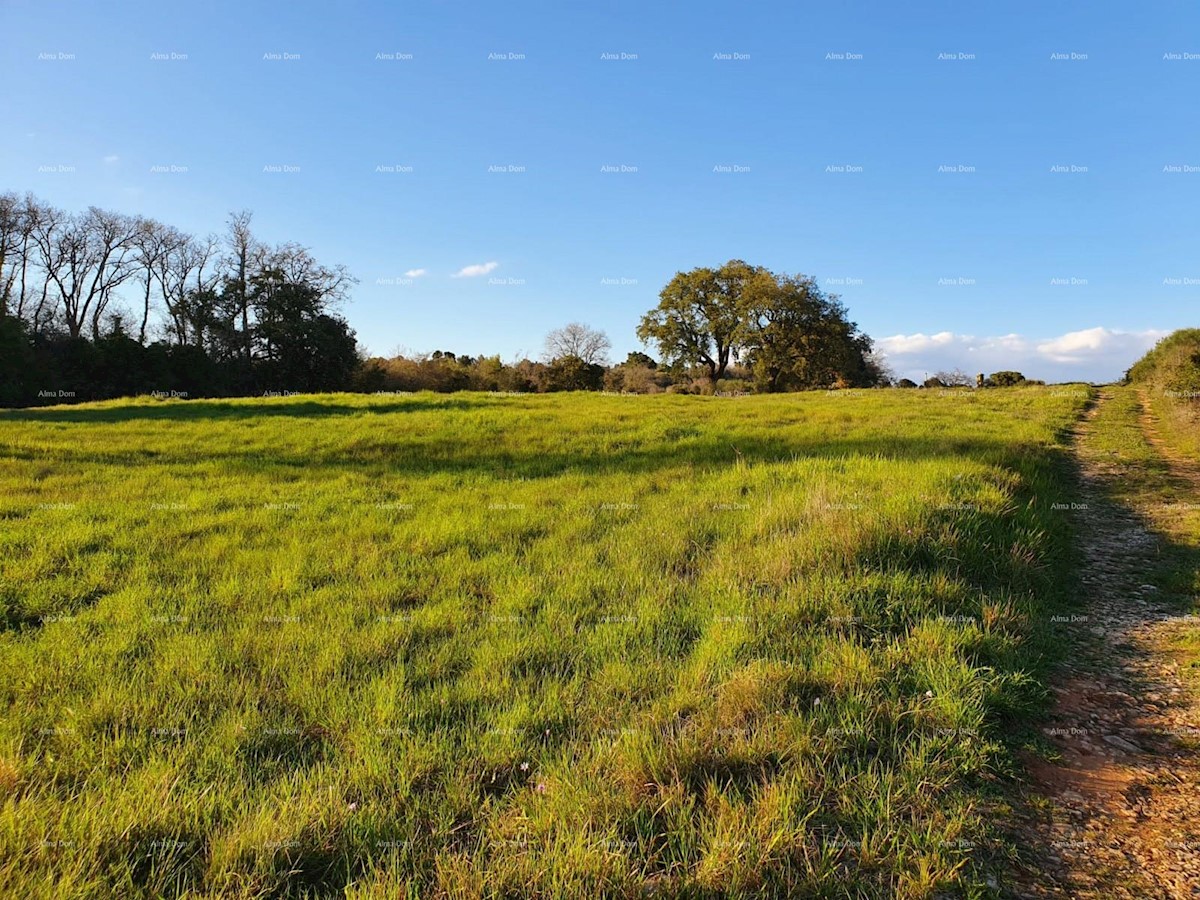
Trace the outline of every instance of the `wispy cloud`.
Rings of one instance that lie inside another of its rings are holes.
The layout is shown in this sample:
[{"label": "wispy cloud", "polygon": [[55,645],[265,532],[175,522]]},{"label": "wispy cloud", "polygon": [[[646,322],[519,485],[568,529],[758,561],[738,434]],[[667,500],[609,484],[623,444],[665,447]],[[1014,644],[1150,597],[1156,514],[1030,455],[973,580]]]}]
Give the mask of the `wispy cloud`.
[{"label": "wispy cloud", "polygon": [[405,272],[405,277],[412,278],[417,278],[427,275],[427,270],[423,268],[414,268],[416,269],[411,269]]},{"label": "wispy cloud", "polygon": [[961,368],[970,374],[1010,369],[1022,371],[1027,377],[1058,381],[1076,380],[1109,381],[1118,378],[1138,358],[1168,332],[1157,330],[1127,332],[1098,326],[1049,338],[1032,338],[1016,334],[980,337],[949,332],[902,334],[881,338],[876,343],[898,375],[918,380],[937,371]]},{"label": "wispy cloud", "polygon": [[456,278],[466,278],[477,277],[489,274],[499,266],[499,263],[495,261],[491,261],[483,263],[465,266],[452,276]]}]

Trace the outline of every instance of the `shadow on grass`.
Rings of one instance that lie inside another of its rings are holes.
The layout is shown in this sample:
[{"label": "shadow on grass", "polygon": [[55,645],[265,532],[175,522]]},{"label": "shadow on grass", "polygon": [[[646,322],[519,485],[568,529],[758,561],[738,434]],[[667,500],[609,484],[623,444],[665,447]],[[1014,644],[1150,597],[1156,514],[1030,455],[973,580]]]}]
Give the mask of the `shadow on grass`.
[{"label": "shadow on grass", "polygon": [[301,401],[273,398],[249,398],[175,401],[152,404],[129,404],[97,407],[92,406],[12,409],[0,411],[0,422],[43,422],[89,424],[111,424],[142,420],[190,422],[203,420],[232,421],[274,417],[317,418],[354,415],[478,409],[481,403],[451,396],[436,396],[432,398],[411,398],[359,405],[334,402]]},{"label": "shadow on grass", "polygon": [[799,438],[795,436],[761,437],[730,433],[607,449],[592,447],[578,451],[546,448],[530,443],[512,450],[482,441],[457,441],[431,438],[418,432],[378,432],[346,445],[314,449],[281,445],[223,450],[154,449],[98,450],[93,446],[61,445],[50,450],[8,447],[7,458],[79,466],[100,465],[194,465],[198,462],[216,462],[234,472],[241,467],[261,473],[268,469],[303,470],[311,477],[355,471],[387,477],[447,474],[489,474],[502,478],[547,478],[565,474],[669,472],[681,468],[718,469],[740,464],[766,464],[808,459],[871,459],[919,462],[968,458],[991,464],[1020,468],[1029,455],[1045,451],[1043,447],[1018,445],[1001,440],[932,435],[926,438]]}]

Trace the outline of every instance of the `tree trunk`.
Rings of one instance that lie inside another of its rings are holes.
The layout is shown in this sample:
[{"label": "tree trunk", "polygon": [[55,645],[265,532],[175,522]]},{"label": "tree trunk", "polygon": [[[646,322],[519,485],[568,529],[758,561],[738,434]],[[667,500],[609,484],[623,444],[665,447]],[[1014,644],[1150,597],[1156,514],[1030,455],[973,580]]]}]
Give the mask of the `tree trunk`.
[{"label": "tree trunk", "polygon": [[143,315],[139,332],[139,343],[145,346],[145,337],[150,310],[150,295],[151,293],[149,275],[147,275],[147,280],[144,299],[144,306]]}]

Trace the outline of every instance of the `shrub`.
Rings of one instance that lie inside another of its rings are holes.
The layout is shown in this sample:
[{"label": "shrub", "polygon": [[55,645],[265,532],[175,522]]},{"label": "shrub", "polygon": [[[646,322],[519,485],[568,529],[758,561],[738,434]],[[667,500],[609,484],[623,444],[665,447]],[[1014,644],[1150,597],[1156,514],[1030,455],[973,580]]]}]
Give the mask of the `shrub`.
[{"label": "shrub", "polygon": [[626,363],[607,370],[604,377],[604,390],[616,392],[647,394],[661,393],[665,385],[661,382],[669,383],[669,379],[655,371],[653,367],[632,363]]},{"label": "shrub", "polygon": [[547,366],[545,372],[545,391],[600,390],[604,387],[604,366],[587,362],[578,356],[568,355],[552,360]]},{"label": "shrub", "polygon": [[1008,370],[993,373],[987,381],[988,386],[1001,387],[1007,387],[1020,385],[1026,383],[1026,379],[1020,372]]}]

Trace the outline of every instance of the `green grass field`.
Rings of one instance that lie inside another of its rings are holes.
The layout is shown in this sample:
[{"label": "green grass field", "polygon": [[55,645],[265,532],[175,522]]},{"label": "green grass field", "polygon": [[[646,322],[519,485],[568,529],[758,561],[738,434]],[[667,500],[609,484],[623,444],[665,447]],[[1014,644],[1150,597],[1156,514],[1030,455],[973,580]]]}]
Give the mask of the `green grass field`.
[{"label": "green grass field", "polygon": [[1084,387],[944,391],[858,391],[752,398],[586,395],[337,395],[230,401],[130,401],[0,413],[0,895],[25,897],[296,896],[879,896],[986,895],[985,878],[1005,852],[989,810],[1040,695],[1039,661],[1053,649],[1052,613],[1068,607],[1071,554],[1064,434],[1088,400]]}]

